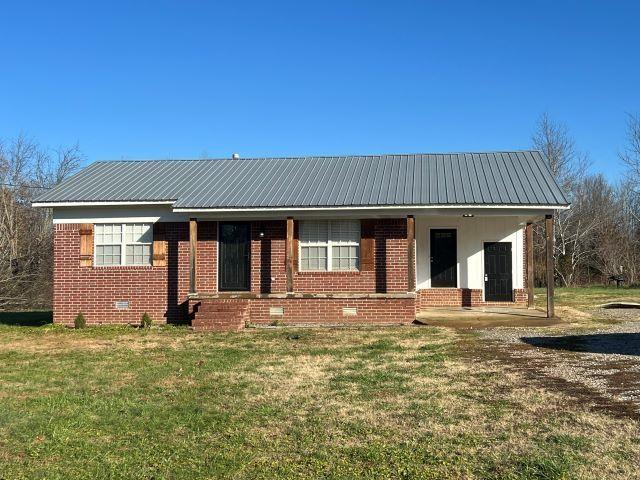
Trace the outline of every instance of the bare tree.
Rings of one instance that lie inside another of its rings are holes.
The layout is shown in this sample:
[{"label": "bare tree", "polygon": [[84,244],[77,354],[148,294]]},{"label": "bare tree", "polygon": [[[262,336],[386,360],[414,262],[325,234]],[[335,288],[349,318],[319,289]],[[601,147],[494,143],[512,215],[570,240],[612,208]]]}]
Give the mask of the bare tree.
[{"label": "bare tree", "polygon": [[[555,229],[555,243],[554,254],[557,276],[565,286],[574,285],[577,280],[577,274],[582,263],[593,253],[585,239],[592,234],[599,219],[586,213],[587,205],[584,201],[586,184],[585,177],[590,163],[587,155],[578,151],[568,128],[565,124],[553,120],[545,113],[538,119],[532,139],[533,148],[541,151],[546,157],[552,174],[573,204],[570,210],[557,211],[554,215]],[[538,265],[542,264],[544,252],[544,234],[542,225],[538,223],[535,227],[535,247]]]},{"label": "bare tree", "polygon": [[536,124],[532,142],[534,148],[543,152],[548,160],[551,172],[564,190],[570,193],[578,182],[584,177],[590,165],[589,157],[576,149],[575,141],[571,135],[568,126],[563,123],[552,120],[546,111],[539,118]]},{"label": "bare tree", "polygon": [[[620,153],[620,157],[623,163],[627,168],[627,177],[629,180],[628,186],[634,191],[635,195],[640,196],[640,116],[632,114],[628,114],[627,123],[627,144],[624,150]],[[635,217],[637,221],[640,221],[640,212],[636,210],[631,212]]]},{"label": "bare tree", "polygon": [[0,308],[22,308],[46,305],[50,300],[52,264],[52,238],[51,213],[46,210],[36,210],[31,207],[31,201],[36,193],[54,185],[73,173],[78,167],[83,157],[77,145],[70,147],[63,147],[53,150],[42,147],[36,142],[22,134],[10,141],[0,141]]}]

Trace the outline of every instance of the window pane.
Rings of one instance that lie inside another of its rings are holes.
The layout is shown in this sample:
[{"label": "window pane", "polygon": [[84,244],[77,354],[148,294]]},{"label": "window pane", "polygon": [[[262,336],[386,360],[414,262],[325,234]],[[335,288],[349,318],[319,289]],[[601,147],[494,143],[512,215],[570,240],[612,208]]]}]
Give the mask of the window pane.
[{"label": "window pane", "polygon": [[319,221],[300,221],[300,241],[304,243],[326,243],[328,238],[328,221],[321,220]]},{"label": "window pane", "polygon": [[152,243],[152,232],[150,224],[126,224],[125,227],[125,243]]},{"label": "window pane", "polygon": [[121,235],[121,224],[97,224],[95,227],[95,244],[109,244],[120,243],[122,238]]},{"label": "window pane", "polygon": [[151,246],[149,245],[143,245],[142,248],[142,253],[141,264],[150,264],[151,262]]},{"label": "window pane", "polygon": [[331,270],[357,270],[358,266],[360,235],[360,220],[335,220],[331,221],[321,220],[305,220],[300,223],[301,260],[300,267],[304,270],[327,270],[327,250],[331,247],[332,259]]},{"label": "window pane", "polygon": [[126,263],[129,265],[141,265],[150,264],[151,260],[151,245],[144,245],[136,244],[134,245],[126,245]]},{"label": "window pane", "polygon": [[113,225],[109,225],[110,235],[105,235],[105,243],[119,243],[122,241],[121,230],[121,225],[119,224],[115,224]]},{"label": "window pane", "polygon": [[317,247],[318,253],[318,265],[317,269],[323,271],[327,270],[327,247]]},{"label": "window pane", "polygon": [[332,270],[357,270],[358,266],[359,246],[332,246]]},{"label": "window pane", "polygon": [[301,247],[301,261],[300,266],[301,270],[316,270],[325,271],[327,268],[327,251],[326,247],[321,247],[313,246],[311,247]]},{"label": "window pane", "polygon": [[133,264],[134,262],[134,246],[130,245],[126,245],[126,264]]},{"label": "window pane", "polygon": [[360,222],[357,220],[339,220],[331,222],[331,241],[335,243],[345,244],[354,243],[359,243],[360,239]]},{"label": "window pane", "polygon": [[120,254],[120,245],[100,245],[96,247],[96,265],[118,265],[121,263]]}]

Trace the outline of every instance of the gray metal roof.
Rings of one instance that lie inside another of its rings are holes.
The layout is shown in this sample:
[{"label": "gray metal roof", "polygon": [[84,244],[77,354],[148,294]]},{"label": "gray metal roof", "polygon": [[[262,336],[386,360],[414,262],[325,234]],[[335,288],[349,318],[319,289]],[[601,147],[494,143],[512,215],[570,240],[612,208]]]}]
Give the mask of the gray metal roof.
[{"label": "gray metal roof", "polygon": [[535,205],[564,206],[569,202],[553,178],[543,155],[537,151],[319,157],[194,160],[115,161],[96,162],[37,198],[34,203],[55,202],[174,201],[174,208],[237,208],[429,205]]}]

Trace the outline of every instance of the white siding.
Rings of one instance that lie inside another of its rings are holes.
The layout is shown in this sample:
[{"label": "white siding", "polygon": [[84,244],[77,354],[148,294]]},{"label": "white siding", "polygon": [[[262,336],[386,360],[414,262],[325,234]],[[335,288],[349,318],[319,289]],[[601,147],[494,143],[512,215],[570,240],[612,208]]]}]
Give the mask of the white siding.
[{"label": "white siding", "polygon": [[188,221],[190,215],[173,212],[170,205],[158,206],[131,206],[109,207],[59,207],[53,209],[53,224],[74,223],[127,223],[138,222],[151,223],[159,221],[169,222],[172,221]]},{"label": "white siding", "polygon": [[523,230],[525,219],[521,217],[510,216],[496,217],[475,217],[471,218],[440,216],[421,216],[416,218],[416,245],[417,285],[418,289],[430,288],[430,261],[429,232],[431,228],[455,228],[457,232],[458,288],[484,289],[484,267],[483,242],[489,241],[512,242],[512,264],[513,288],[523,288],[523,253],[524,243]]}]

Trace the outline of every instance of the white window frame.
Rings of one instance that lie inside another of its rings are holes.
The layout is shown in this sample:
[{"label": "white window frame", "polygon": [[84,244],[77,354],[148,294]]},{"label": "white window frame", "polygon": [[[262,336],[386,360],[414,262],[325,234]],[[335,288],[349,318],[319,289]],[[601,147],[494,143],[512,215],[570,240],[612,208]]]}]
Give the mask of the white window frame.
[{"label": "white window frame", "polygon": [[[93,265],[101,268],[130,266],[151,267],[153,264],[153,223],[147,222],[127,222],[123,223],[119,222],[107,222],[103,223],[98,223],[94,224],[94,252]],[[97,243],[97,238],[96,227],[99,225],[121,225],[121,239],[120,243]],[[148,263],[126,263],[126,245],[150,245],[150,255]],[[97,256],[97,246],[110,246],[113,245],[120,245],[120,264],[97,264]],[[151,242],[126,242],[126,227],[132,225],[148,225],[151,232]]]},{"label": "white window frame", "polygon": [[[348,219],[336,219],[332,220],[320,219],[310,219],[306,220],[299,220],[299,222],[304,222],[327,221],[327,242],[303,242],[300,238],[298,241],[298,272],[332,272],[336,273],[353,272],[359,272],[361,269],[361,257],[362,253],[360,250],[361,224],[360,220]],[[327,268],[323,270],[302,269],[302,247],[327,247]],[[344,270],[340,269],[334,270],[332,264],[333,257],[332,252],[334,246],[341,247],[339,246],[358,247],[358,254],[356,262],[357,265],[355,269],[350,269]],[[332,222],[338,222],[341,221],[350,221],[358,224],[358,240],[353,242],[334,242],[332,239]],[[302,229],[301,224],[299,229]]]}]

